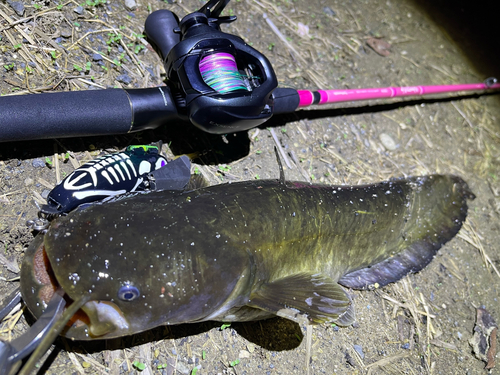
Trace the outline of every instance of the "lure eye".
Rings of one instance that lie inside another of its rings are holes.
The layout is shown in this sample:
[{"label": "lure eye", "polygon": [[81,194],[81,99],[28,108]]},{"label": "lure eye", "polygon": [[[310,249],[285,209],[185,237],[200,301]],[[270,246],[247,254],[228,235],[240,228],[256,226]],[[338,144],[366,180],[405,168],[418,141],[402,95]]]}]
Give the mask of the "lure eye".
[{"label": "lure eye", "polygon": [[118,294],[118,298],[124,301],[131,301],[136,299],[139,297],[140,293],[139,289],[134,286],[130,285],[124,285],[119,289]]}]

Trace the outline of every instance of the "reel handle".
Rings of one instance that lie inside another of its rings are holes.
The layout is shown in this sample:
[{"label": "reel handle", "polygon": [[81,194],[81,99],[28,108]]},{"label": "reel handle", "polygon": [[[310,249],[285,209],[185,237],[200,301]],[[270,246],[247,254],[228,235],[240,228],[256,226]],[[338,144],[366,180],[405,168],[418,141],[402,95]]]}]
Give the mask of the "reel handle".
[{"label": "reel handle", "polygon": [[181,37],[179,33],[175,33],[174,29],[178,28],[179,24],[179,19],[174,13],[168,10],[162,9],[150,14],[147,18],[145,24],[145,31],[148,38],[157,48],[164,62],[171,49],[180,42]]}]

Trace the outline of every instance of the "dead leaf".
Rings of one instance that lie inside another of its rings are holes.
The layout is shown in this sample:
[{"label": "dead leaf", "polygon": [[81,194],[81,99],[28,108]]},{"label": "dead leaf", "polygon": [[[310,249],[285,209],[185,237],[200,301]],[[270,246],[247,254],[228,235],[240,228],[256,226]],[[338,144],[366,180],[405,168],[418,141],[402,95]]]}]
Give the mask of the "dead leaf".
[{"label": "dead leaf", "polygon": [[497,338],[496,336],[498,327],[492,316],[484,309],[477,308],[476,323],[474,329],[474,335],[469,341],[477,358],[487,363],[486,369],[492,369],[495,365]]},{"label": "dead leaf", "polygon": [[390,47],[391,49],[391,44],[382,39],[379,39],[371,37],[366,40],[367,45],[371,48],[378,54],[385,57],[389,56],[391,54]]},{"label": "dead leaf", "polygon": [[4,255],[0,253],[0,264],[4,265],[8,270],[14,273],[18,274],[20,271],[19,267],[15,261],[11,261],[7,259]]}]

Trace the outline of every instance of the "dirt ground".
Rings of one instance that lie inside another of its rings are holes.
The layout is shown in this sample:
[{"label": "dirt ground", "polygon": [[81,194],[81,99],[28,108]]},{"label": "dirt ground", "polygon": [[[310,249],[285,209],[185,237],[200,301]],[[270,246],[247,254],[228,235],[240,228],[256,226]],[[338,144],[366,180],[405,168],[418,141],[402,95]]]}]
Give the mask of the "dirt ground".
[{"label": "dirt ground", "polygon": [[[469,344],[473,332],[477,307],[484,306],[495,319],[500,320],[499,292],[500,244],[500,108],[498,95],[469,95],[456,99],[434,98],[337,104],[276,117],[256,130],[223,136],[209,136],[180,121],[156,130],[127,135],[5,143],[0,144],[0,289],[2,297],[18,285],[19,264],[33,235],[24,223],[38,214],[33,201],[42,202],[50,189],[77,166],[104,152],[120,150],[130,144],[145,144],[161,140],[167,155],[191,154],[195,165],[212,184],[241,180],[277,178],[278,170],[273,150],[276,140],[290,158],[285,169],[287,179],[336,184],[370,183],[395,177],[441,173],[457,174],[464,178],[478,198],[470,203],[469,216],[459,235],[442,248],[432,263],[421,272],[376,291],[352,292],[358,321],[349,329],[323,325],[313,327],[310,366],[311,374],[484,374],[485,363],[475,357]],[[238,21],[222,29],[241,36],[269,58],[275,68],[280,86],[300,89],[398,86],[481,82],[490,75],[500,75],[500,69],[491,62],[483,46],[487,35],[471,34],[473,26],[463,24],[460,30],[448,28],[446,7],[438,11],[424,1],[422,8],[409,0],[382,0],[360,1],[324,0],[294,1],[239,0],[230,2],[225,13],[238,15]],[[203,2],[192,0],[172,2],[136,0],[135,10],[127,10],[121,0],[87,1],[79,10],[77,1],[62,2],[35,0],[19,16],[7,2],[0,2],[0,93],[4,95],[117,87],[155,87],[165,79],[161,60],[140,35],[149,12],[166,7],[181,16],[202,6]],[[143,374],[305,374],[306,336],[304,327],[279,318],[249,324],[234,324],[222,330],[220,322],[162,328],[126,339],[79,344],[60,340],[40,372],[50,374],[131,374],[144,364]],[[0,337],[6,340],[20,335],[28,327],[24,315],[18,314],[1,323]],[[389,56],[381,56],[366,44],[374,36],[391,44]],[[285,37],[281,39],[263,18],[265,13]],[[478,48],[477,61],[469,61],[468,46]]]}]

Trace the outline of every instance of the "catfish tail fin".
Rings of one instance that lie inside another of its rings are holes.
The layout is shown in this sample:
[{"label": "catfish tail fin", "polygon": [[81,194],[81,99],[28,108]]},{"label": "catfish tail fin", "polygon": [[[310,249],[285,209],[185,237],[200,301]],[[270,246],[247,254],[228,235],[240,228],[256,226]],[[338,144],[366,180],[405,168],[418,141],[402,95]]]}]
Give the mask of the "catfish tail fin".
[{"label": "catfish tail fin", "polygon": [[405,233],[400,250],[397,254],[374,265],[348,273],[339,280],[339,284],[356,289],[367,289],[376,286],[383,286],[400,279],[409,273],[414,273],[419,271],[429,264],[441,246],[450,240],[457,234],[466,218],[468,208],[466,199],[474,199],[475,195],[470,190],[466,183],[460,177],[448,175],[434,175],[423,177],[416,177],[409,180],[413,188],[413,194],[410,211]]}]

